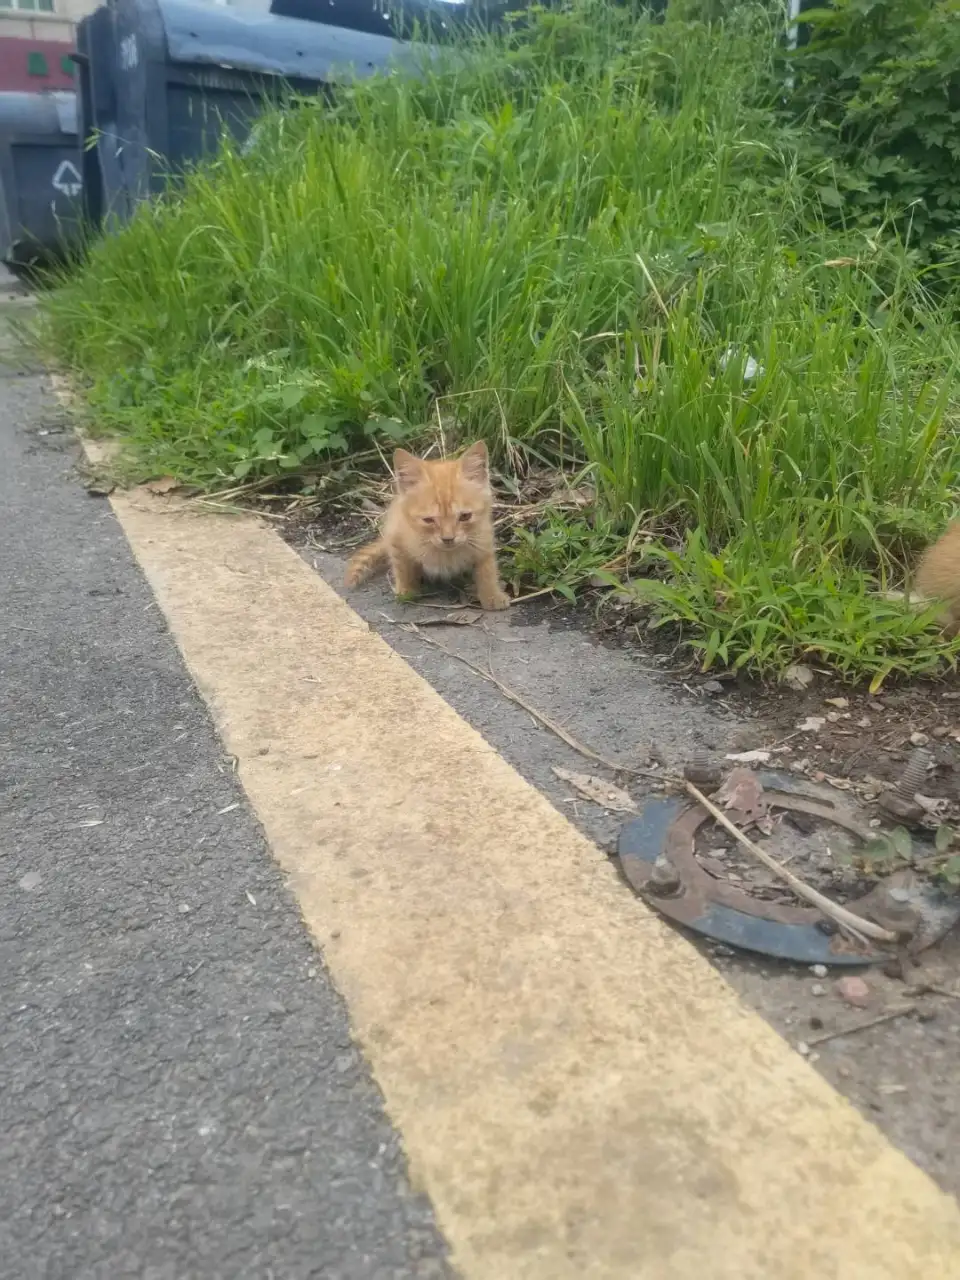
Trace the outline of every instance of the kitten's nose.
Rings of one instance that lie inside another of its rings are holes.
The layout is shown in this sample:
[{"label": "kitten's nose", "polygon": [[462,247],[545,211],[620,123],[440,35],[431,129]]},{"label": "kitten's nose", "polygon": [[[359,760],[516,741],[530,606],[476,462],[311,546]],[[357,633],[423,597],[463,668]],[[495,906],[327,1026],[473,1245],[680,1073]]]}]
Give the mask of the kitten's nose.
[{"label": "kitten's nose", "polygon": [[450,536],[442,535],[442,541],[444,545],[454,545],[455,541],[455,536]]}]

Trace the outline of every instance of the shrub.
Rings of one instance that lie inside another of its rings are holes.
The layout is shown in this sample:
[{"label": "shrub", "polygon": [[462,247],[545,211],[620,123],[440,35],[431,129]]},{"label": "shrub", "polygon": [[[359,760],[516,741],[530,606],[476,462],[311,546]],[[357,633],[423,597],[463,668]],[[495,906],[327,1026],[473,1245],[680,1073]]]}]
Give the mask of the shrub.
[{"label": "shrub", "polygon": [[960,3],[956,0],[834,0],[830,7],[812,10],[803,15],[810,28],[810,41],[796,52],[793,61],[795,83],[789,102],[791,110],[805,117],[823,151],[835,160],[835,183],[823,182],[820,195],[827,208],[841,208],[844,217],[870,229],[878,228],[892,210],[904,240],[930,255],[935,249],[952,256],[960,243]]}]

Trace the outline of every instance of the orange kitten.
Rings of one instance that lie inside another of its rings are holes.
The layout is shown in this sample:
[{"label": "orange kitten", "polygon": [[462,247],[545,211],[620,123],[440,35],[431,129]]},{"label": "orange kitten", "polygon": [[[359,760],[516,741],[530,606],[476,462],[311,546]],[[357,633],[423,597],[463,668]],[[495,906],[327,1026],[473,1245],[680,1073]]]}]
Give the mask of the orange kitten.
[{"label": "orange kitten", "polygon": [[950,526],[937,542],[926,551],[920,562],[915,577],[916,590],[926,598],[940,600],[945,604],[944,617],[945,627],[955,634],[960,631],[960,521]]},{"label": "orange kitten", "polygon": [[359,550],[349,561],[345,582],[350,588],[390,566],[395,594],[400,597],[416,594],[423,578],[448,579],[471,570],[482,609],[489,610],[507,609],[511,598],[503,591],[498,574],[492,517],[492,501],[486,444],[481,441],[470,446],[458,460],[429,461],[420,459],[399,448],[394,455],[396,494],[385,515],[380,539]]}]

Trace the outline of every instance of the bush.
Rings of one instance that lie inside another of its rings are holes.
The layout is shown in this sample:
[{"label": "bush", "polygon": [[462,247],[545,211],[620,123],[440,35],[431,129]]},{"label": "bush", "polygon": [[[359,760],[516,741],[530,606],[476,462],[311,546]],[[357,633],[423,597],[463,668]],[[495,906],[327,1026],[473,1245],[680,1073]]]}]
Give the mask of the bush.
[{"label": "bush", "polygon": [[836,187],[824,185],[820,193],[828,208],[841,207],[844,217],[869,229],[877,229],[892,210],[903,239],[928,255],[953,256],[960,245],[960,4],[955,0],[834,0],[830,7],[806,12],[803,19],[810,24],[810,40],[794,56],[795,83],[789,107],[806,118],[824,152],[835,160]]}]

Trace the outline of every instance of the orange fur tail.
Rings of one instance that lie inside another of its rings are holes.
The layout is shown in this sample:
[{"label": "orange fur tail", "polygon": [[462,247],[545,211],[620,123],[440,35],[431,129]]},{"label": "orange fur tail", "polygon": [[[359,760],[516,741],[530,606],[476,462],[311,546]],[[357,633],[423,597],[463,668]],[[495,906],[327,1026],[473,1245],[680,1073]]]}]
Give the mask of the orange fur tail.
[{"label": "orange fur tail", "polygon": [[359,550],[351,557],[347,567],[345,579],[347,587],[354,587],[386,569],[388,561],[387,545],[381,537]]}]

